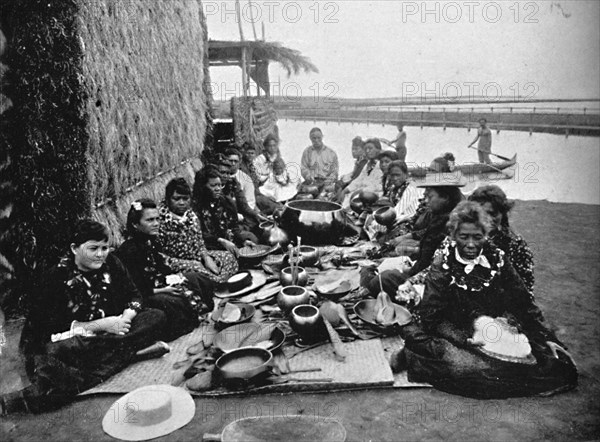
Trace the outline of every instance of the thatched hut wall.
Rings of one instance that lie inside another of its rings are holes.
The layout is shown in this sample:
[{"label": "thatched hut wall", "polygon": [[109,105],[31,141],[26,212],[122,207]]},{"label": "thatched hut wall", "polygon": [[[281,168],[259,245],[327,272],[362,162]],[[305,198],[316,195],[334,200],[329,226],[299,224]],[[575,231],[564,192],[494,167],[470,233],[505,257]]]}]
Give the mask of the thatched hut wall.
[{"label": "thatched hut wall", "polygon": [[259,97],[236,97],[231,99],[231,114],[233,118],[234,126],[234,130],[235,144],[241,147],[244,142],[249,142],[255,145],[257,148],[262,149],[262,143],[265,137],[270,134],[278,136],[277,119],[277,115],[272,102],[269,98]]},{"label": "thatched hut wall", "polygon": [[166,181],[177,175],[191,176],[200,165],[199,157],[203,147],[206,127],[207,99],[204,84],[206,37],[206,24],[202,16],[201,2],[192,0],[57,0],[53,1],[5,0],[0,12],[0,26],[7,40],[7,49],[1,61],[9,67],[1,89],[14,106],[3,116],[3,124],[11,129],[0,141],[13,160],[11,176],[16,189],[11,225],[12,247],[20,246],[14,257],[23,264],[23,274],[52,263],[67,248],[70,229],[80,217],[91,216],[108,223],[115,234],[122,225],[130,201],[141,196],[161,198]]}]

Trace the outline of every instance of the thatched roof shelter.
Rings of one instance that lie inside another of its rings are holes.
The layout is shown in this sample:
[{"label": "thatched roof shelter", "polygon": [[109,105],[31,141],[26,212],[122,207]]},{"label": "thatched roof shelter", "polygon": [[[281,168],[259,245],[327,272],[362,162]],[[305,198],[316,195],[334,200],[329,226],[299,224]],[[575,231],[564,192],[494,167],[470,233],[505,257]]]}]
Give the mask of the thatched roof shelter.
[{"label": "thatched roof shelter", "polygon": [[268,98],[270,94],[268,67],[270,62],[276,62],[286,69],[288,76],[292,74],[298,74],[303,71],[307,73],[312,72],[318,73],[318,69],[308,58],[296,50],[288,48],[277,42],[255,41],[223,41],[209,40],[209,58],[211,67],[226,66],[239,66],[243,69],[244,86],[244,92],[248,91],[247,82],[252,78]]}]

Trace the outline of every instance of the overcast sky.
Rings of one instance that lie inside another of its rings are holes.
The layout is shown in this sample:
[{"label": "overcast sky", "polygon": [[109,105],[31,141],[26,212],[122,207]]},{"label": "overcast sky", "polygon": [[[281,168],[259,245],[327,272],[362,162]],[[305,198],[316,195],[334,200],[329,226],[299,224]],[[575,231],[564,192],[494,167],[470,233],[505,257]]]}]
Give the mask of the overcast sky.
[{"label": "overcast sky", "polygon": [[[260,22],[264,22],[267,41],[277,41],[300,51],[314,62],[321,71],[317,74],[302,74],[288,79],[285,71],[274,65],[270,68],[271,82],[282,82],[272,90],[290,95],[351,97],[395,97],[416,98],[435,95],[452,98],[483,94],[489,98],[523,96],[534,98],[600,98],[600,1],[458,1],[454,2],[420,1],[264,1],[253,1],[251,8],[246,0],[242,0],[242,25],[246,39],[253,39],[251,18],[260,19],[256,26],[259,37],[261,33]],[[239,32],[234,12],[234,2],[217,2],[203,1],[211,39],[239,40]],[[232,83],[241,81],[241,70],[234,68],[212,68],[211,73],[217,99],[223,96],[222,82],[227,82],[231,95]]]}]

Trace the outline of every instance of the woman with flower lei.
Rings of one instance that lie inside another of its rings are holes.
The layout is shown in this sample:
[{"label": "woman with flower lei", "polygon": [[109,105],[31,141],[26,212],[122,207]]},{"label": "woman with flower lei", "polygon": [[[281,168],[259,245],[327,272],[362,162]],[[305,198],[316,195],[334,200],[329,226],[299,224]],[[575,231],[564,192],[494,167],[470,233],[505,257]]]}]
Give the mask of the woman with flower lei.
[{"label": "woman with flower lei", "polygon": [[30,311],[24,327],[21,339],[21,347],[26,357],[26,366],[32,385],[21,391],[3,396],[0,402],[3,413],[22,410],[42,411],[63,405],[79,393],[100,383],[129,365],[137,351],[146,347],[161,339],[166,322],[165,314],[159,310],[143,308],[140,295],[121,262],[109,252],[109,232],[105,226],[95,221],[85,220],[76,227],[68,255],[44,275],[33,294]]},{"label": "woman with flower lei", "polygon": [[[574,388],[577,384],[577,371],[571,358],[553,332],[546,327],[543,316],[503,251],[487,240],[490,227],[490,218],[478,203],[462,202],[451,214],[449,223],[450,237],[436,257],[425,279],[424,298],[415,310],[419,320],[401,328],[401,334],[405,341],[405,348],[392,356],[392,367],[397,370],[407,366],[409,380],[428,382],[441,390],[470,397],[493,398],[549,394]],[[499,340],[503,346],[493,347]]]},{"label": "woman with flower lei", "polygon": [[491,241],[506,253],[516,271],[522,279],[527,289],[532,297],[534,292],[534,269],[533,254],[526,241],[519,235],[512,230],[509,224],[508,215],[514,204],[508,200],[506,194],[497,185],[486,185],[478,188],[469,196],[469,200],[479,203],[488,214],[492,221],[492,229],[489,236]]},{"label": "woman with flower lei", "polygon": [[217,250],[208,250],[204,242],[200,222],[197,216],[191,209],[191,188],[184,178],[176,178],[167,183],[165,200],[159,208],[160,220],[159,234],[157,241],[166,257],[166,261],[172,270],[179,272],[197,272],[217,283],[225,281],[238,271],[238,263],[234,255],[227,251]]},{"label": "woman with flower lei", "polygon": [[146,304],[165,312],[167,320],[166,340],[172,340],[191,331],[199,325],[199,315],[212,310],[213,304],[212,297],[214,290],[213,283],[207,278],[196,272],[189,272],[179,275],[167,264],[157,241],[160,224],[159,212],[154,200],[142,199],[132,203],[127,216],[126,233],[127,239],[118,249],[116,253],[127,269],[132,279],[140,291]]}]

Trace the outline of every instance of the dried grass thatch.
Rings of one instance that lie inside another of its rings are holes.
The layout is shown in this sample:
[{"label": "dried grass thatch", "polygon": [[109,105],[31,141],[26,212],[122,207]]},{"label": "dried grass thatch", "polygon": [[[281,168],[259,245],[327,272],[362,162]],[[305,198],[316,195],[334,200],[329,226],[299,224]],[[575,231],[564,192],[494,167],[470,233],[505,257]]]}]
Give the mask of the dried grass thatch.
[{"label": "dried grass thatch", "polygon": [[78,218],[92,215],[107,224],[117,233],[132,200],[141,196],[161,197],[167,180],[181,175],[189,178],[200,165],[198,159],[203,149],[208,109],[204,80],[207,33],[200,0],[59,0],[55,1],[23,0],[6,0],[0,10],[0,24],[7,39],[8,49],[2,60],[9,68],[2,90],[14,104],[7,117],[12,131],[2,140],[14,163],[12,178],[17,187],[13,225],[17,226],[13,236],[21,250],[21,260],[28,271],[51,264],[67,247],[70,230]]},{"label": "dried grass thatch", "polygon": [[268,98],[256,97],[236,97],[231,100],[231,113],[233,117],[234,125],[235,144],[240,146],[245,142],[249,142],[256,146],[260,151],[262,148],[262,143],[268,134],[278,135],[277,120],[277,115],[273,107],[272,101]]}]

